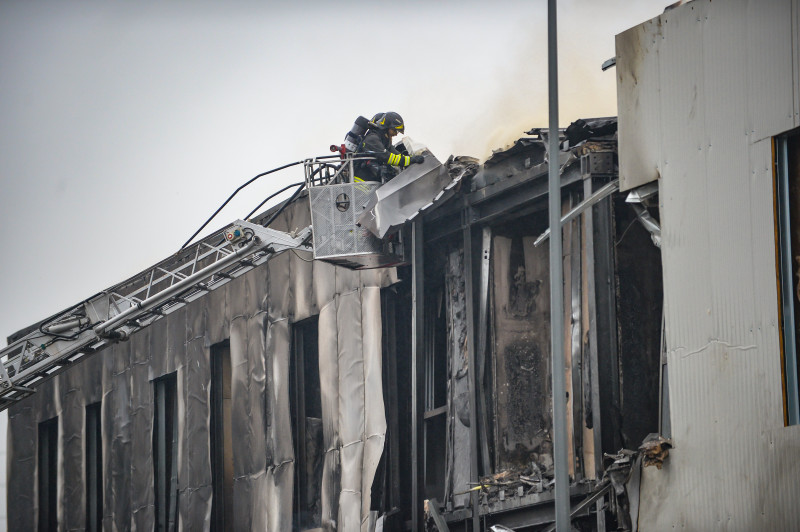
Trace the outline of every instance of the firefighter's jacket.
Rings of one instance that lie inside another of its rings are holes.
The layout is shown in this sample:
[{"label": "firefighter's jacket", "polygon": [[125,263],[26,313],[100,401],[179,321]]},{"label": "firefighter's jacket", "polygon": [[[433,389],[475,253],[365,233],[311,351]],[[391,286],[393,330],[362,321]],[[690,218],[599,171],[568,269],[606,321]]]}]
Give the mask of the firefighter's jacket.
[{"label": "firefighter's jacket", "polygon": [[397,173],[391,167],[402,169],[410,165],[410,156],[401,154],[392,146],[391,139],[385,131],[377,130],[370,130],[365,136],[356,153],[375,157],[376,160],[358,161],[355,166],[356,181],[381,181],[383,175],[387,181]]}]

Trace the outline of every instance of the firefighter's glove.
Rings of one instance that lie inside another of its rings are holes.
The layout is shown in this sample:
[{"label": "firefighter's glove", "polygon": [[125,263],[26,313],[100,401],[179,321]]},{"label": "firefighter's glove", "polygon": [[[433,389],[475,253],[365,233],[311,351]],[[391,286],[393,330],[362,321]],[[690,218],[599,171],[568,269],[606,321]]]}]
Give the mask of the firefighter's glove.
[{"label": "firefighter's glove", "polygon": [[424,156],[420,155],[415,155],[410,158],[410,162],[413,164],[420,164],[424,162]]}]

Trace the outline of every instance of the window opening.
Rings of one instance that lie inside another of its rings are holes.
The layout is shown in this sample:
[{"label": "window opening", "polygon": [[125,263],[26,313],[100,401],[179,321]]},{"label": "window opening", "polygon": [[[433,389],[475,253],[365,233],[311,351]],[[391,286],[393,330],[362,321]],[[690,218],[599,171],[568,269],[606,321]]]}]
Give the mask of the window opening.
[{"label": "window opening", "polygon": [[97,402],[86,407],[86,438],[85,442],[86,466],[86,532],[97,532],[102,530],[103,497],[102,488],[102,451],[101,428],[101,403]]},{"label": "window opening", "polygon": [[800,397],[798,381],[798,340],[800,335],[800,247],[800,136],[796,130],[793,134],[786,135],[776,139],[776,183],[777,251],[779,267],[779,291],[782,328],[782,358],[785,423],[789,425],[800,424]]},{"label": "window opening", "polygon": [[295,453],[294,512],[294,530],[300,531],[313,530],[321,527],[321,488],[324,447],[322,427],[322,409],[319,368],[318,329],[318,316],[293,324],[292,331],[292,350],[290,364],[290,390],[294,453]]},{"label": "window opening", "polygon": [[39,515],[38,528],[40,532],[58,530],[57,508],[58,454],[58,417],[38,424],[38,483]]},{"label": "window opening", "polygon": [[424,304],[425,320],[425,344],[424,359],[425,367],[424,428],[423,436],[425,453],[424,460],[425,497],[444,500],[445,492],[445,484],[448,400],[447,396],[448,376],[448,362],[447,303],[445,297],[444,275],[430,280],[430,289],[426,291],[426,300]]},{"label": "window opening", "polygon": [[155,510],[156,521],[154,530],[161,531],[171,531],[177,529],[177,500],[178,496],[177,475],[177,380],[175,372],[153,381],[154,389],[154,423],[153,438]]},{"label": "window opening", "polygon": [[407,391],[411,389],[411,300],[408,282],[401,283],[381,290],[383,396],[387,419],[387,428],[384,451],[372,487],[371,509],[384,515],[384,530],[399,530],[410,517],[411,497],[411,421],[411,396]]},{"label": "window opening", "polygon": [[227,341],[211,347],[211,448],[212,488],[213,494],[212,503],[211,530],[221,532],[233,531],[233,455],[231,413],[232,402],[230,345]]}]

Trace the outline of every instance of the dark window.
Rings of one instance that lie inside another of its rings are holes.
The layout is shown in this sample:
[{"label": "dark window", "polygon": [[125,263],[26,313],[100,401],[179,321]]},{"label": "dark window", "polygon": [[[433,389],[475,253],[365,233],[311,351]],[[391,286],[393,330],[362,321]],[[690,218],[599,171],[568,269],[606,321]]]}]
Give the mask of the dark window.
[{"label": "dark window", "polygon": [[231,369],[230,346],[228,341],[212,346],[211,351],[211,458],[213,491],[211,525],[211,530],[220,532],[233,530],[233,461],[231,413]]},{"label": "dark window", "polygon": [[57,497],[58,465],[57,461],[58,443],[58,417],[41,423],[38,427],[38,487],[39,509],[39,519],[38,530],[43,531],[58,530],[57,511]]},{"label": "dark window", "polygon": [[425,320],[425,336],[427,340],[424,353],[425,370],[424,425],[423,439],[425,451],[424,462],[425,494],[427,498],[436,498],[442,501],[445,495],[447,426],[448,354],[448,328],[447,318],[451,303],[445,297],[451,293],[446,290],[444,275],[438,275],[433,279],[425,279],[429,283],[424,304]]},{"label": "dark window", "polygon": [[177,383],[176,373],[172,373],[154,381],[154,393],[155,405],[153,439],[155,504],[156,522],[155,531],[171,531],[177,529],[177,500],[178,496],[177,475]]},{"label": "dark window", "polygon": [[294,505],[295,519],[295,530],[304,530],[315,529],[321,526],[321,500],[320,493],[324,455],[324,448],[322,426],[322,408],[320,386],[318,341],[318,318],[314,317],[293,325],[292,352],[290,363],[290,393],[295,459]]},{"label": "dark window", "polygon": [[798,381],[800,330],[800,134],[796,131],[792,134],[778,137],[776,144],[777,160],[776,173],[776,198],[778,235],[779,287],[782,328],[782,344],[784,400],[784,410],[785,422],[791,425],[800,424],[800,395]]},{"label": "dark window", "polygon": [[101,403],[94,403],[86,407],[86,438],[85,442],[86,464],[86,532],[96,532],[102,530],[103,499],[102,486],[102,451],[101,428]]},{"label": "dark window", "polygon": [[[616,315],[616,340],[618,352],[616,361],[605,359],[617,374],[611,383],[600,385],[601,389],[609,384],[615,388],[611,395],[619,394],[612,402],[619,410],[610,416],[618,421],[622,446],[629,449],[638,447],[650,433],[655,433],[666,428],[662,423],[670,421],[665,412],[668,388],[659,391],[659,386],[668,386],[668,367],[662,364],[663,279],[660,249],[654,245],[651,235],[642,223],[645,211],[655,223],[661,219],[656,196],[640,204],[627,203],[626,195],[615,195],[612,200],[614,237],[613,252],[615,283],[615,293],[607,296],[615,301]],[[613,424],[602,423],[604,437],[614,434]],[[605,290],[597,280],[595,284],[597,291]],[[602,216],[596,216],[596,223],[601,224]],[[597,260],[595,268],[603,268]],[[630,205],[640,205],[638,210]]]},{"label": "dark window", "polygon": [[408,281],[381,290],[383,396],[387,420],[385,447],[373,483],[370,509],[385,515],[384,530],[400,530],[411,517],[411,433],[411,388],[411,296]]}]

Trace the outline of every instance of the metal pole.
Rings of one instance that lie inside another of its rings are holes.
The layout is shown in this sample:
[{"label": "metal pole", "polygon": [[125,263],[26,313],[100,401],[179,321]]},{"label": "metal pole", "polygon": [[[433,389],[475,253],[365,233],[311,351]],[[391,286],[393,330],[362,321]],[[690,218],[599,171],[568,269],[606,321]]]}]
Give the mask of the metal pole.
[{"label": "metal pole", "polygon": [[412,444],[411,454],[412,480],[412,516],[411,527],[413,532],[422,532],[424,528],[423,500],[424,494],[424,458],[423,435],[424,428],[423,415],[424,403],[423,399],[425,374],[423,369],[425,348],[424,327],[424,244],[422,215],[412,224],[412,376],[411,380],[412,386],[412,432],[411,436]]},{"label": "metal pole", "polygon": [[552,383],[553,395],[553,438],[555,477],[555,509],[556,531],[570,532],[569,483],[567,453],[565,371],[564,350],[562,246],[561,217],[561,194],[559,168],[557,35],[557,25],[556,0],[548,0],[548,71],[549,93],[549,222],[551,233],[549,251],[550,275]]}]

